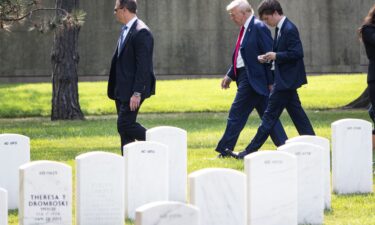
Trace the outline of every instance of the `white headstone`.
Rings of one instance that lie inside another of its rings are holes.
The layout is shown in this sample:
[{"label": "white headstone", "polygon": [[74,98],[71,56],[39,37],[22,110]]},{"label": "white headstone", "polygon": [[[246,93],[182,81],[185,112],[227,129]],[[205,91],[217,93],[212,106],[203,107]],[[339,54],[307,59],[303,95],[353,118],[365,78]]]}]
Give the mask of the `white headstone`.
[{"label": "white headstone", "polygon": [[323,168],[324,150],[319,146],[307,143],[300,143],[296,142],[286,144],[278,148],[278,151],[284,151],[293,154],[297,157],[298,189],[298,224],[323,224],[324,214],[324,183]]},{"label": "white headstone", "polygon": [[169,187],[168,174],[169,169],[168,166],[169,162],[168,153],[168,147],[160,143],[144,141],[139,141],[124,146],[125,170],[125,217],[135,220],[135,210],[142,205],[156,201],[168,201],[168,185]]},{"label": "white headstone", "polygon": [[42,225],[46,224],[57,225],[72,225],[72,172],[71,167],[63,163],[48,161],[37,161],[25,164],[20,167],[20,196],[19,219],[19,225]]},{"label": "white headstone", "polygon": [[201,213],[201,225],[245,225],[246,223],[246,177],[244,173],[230,169],[217,169],[211,168],[209,169],[203,169],[190,174],[189,177],[190,203],[199,208]]},{"label": "white headstone", "polygon": [[136,209],[136,214],[135,225],[199,225],[199,209],[191,205],[184,204],[180,202],[154,202],[142,206]]},{"label": "white headstone", "polygon": [[372,191],[373,180],[372,167],[372,124],[366,121],[357,119],[342,119],[331,124],[332,130],[332,179],[333,191],[339,194],[366,193],[371,193]]},{"label": "white headstone", "polygon": [[85,225],[90,224],[101,225],[105,225],[109,224],[114,225],[124,225],[124,213],[125,208],[124,201],[124,161],[123,157],[112,153],[100,152],[90,152],[76,157],[76,212],[76,221],[77,225]]},{"label": "white headstone", "polygon": [[30,139],[26,136],[15,134],[0,134],[0,186],[8,191],[8,209],[17,209],[19,201],[19,194],[18,190],[19,186],[19,172],[18,170],[20,166],[30,161]]},{"label": "white headstone", "polygon": [[301,135],[303,136],[298,136],[290,139],[286,141],[286,143],[290,143],[299,142],[308,143],[312,144],[317,145],[323,148],[324,162],[323,160],[324,186],[324,197],[325,209],[330,210],[331,208],[331,171],[330,166],[331,162],[330,158],[330,143],[328,139],[319,136],[305,135]]},{"label": "white headstone", "polygon": [[182,129],[174,127],[162,126],[163,127],[158,127],[147,130],[146,135],[146,140],[151,141],[158,142],[167,145],[169,149],[169,201],[175,201],[186,202],[187,174],[187,132]]},{"label": "white headstone", "polygon": [[8,225],[8,198],[7,191],[4,189],[0,188],[0,225]]},{"label": "white headstone", "polygon": [[297,225],[297,161],[295,156],[289,153],[274,151],[262,151],[253,153],[245,157],[245,172],[247,176],[247,225],[278,225],[282,224],[289,225]]}]

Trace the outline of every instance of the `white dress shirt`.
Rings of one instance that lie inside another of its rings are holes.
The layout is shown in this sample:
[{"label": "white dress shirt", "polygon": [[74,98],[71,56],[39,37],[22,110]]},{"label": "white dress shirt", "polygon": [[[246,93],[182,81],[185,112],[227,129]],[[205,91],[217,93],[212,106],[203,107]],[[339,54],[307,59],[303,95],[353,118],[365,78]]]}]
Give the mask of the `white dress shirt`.
[{"label": "white dress shirt", "polygon": [[281,34],[281,28],[286,18],[286,16],[283,16],[282,18],[277,25],[278,29],[279,29],[277,39],[280,38]]},{"label": "white dress shirt", "polygon": [[120,44],[121,43],[124,42],[126,39],[126,37],[130,30],[130,29],[136,20],[138,19],[136,15],[135,17],[128,22],[125,26],[128,28],[123,30],[122,38],[121,42],[120,41],[120,39],[118,45],[120,48]]},{"label": "white dress shirt", "polygon": [[[241,46],[242,44],[243,40],[245,36],[250,23],[250,22],[254,16],[252,14],[246,21],[244,25],[244,33],[242,37],[240,44],[241,42]],[[239,51],[239,54],[238,54],[236,66],[237,68],[241,68],[245,66],[244,63],[241,53],[241,51]]]}]

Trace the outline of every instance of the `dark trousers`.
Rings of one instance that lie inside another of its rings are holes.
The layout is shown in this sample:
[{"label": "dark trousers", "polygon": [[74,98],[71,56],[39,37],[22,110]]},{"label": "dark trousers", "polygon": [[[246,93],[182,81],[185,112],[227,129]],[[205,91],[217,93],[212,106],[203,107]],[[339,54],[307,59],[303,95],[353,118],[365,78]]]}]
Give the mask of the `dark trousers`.
[{"label": "dark trousers", "polygon": [[[245,69],[242,72],[238,74],[237,85],[237,91],[236,96],[234,100],[230,109],[229,114],[227,121],[227,125],[224,133],[216,148],[216,151],[222,152],[226,149],[234,150],[236,144],[239,137],[240,133],[243,129],[247,121],[250,114],[253,111],[254,107],[261,118],[267,106],[268,96],[264,96],[257,93],[251,86],[248,80],[247,75]],[[287,139],[287,136],[279,120],[276,120],[276,124],[274,128],[270,131],[272,139],[276,146],[283,145]]]},{"label": "dark trousers", "polygon": [[[130,143],[135,141],[136,140],[145,140],[146,130],[142,125],[136,122],[138,112],[140,107],[135,111],[131,111],[130,109],[129,102],[123,102],[116,100],[116,108],[118,116],[117,123],[117,128],[121,138],[121,151],[123,156],[123,146]],[[141,105],[143,101],[143,99],[140,104],[141,107]]]},{"label": "dark trousers", "polygon": [[313,128],[305,112],[302,107],[298,94],[296,90],[289,90],[281,91],[273,90],[270,95],[266,111],[264,113],[262,118],[262,122],[255,136],[251,142],[246,148],[246,151],[249,153],[257,151],[264,143],[270,134],[270,132],[277,122],[284,109],[286,109],[292,120],[297,130],[300,135],[315,135]]}]

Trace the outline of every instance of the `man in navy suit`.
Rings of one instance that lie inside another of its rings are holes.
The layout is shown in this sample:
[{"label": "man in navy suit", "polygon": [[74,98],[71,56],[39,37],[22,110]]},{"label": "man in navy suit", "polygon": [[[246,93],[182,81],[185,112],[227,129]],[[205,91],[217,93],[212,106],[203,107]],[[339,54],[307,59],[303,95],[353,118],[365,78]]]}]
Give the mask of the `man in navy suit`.
[{"label": "man in navy suit", "polygon": [[313,128],[308,118],[301,105],[297,91],[298,88],[307,83],[306,74],[303,59],[304,55],[302,45],[297,27],[283,15],[283,11],[280,4],[277,0],[263,0],[258,7],[258,12],[261,19],[271,27],[276,27],[273,46],[273,50],[263,55],[259,56],[259,61],[262,63],[272,62],[272,70],[274,74],[274,81],[273,88],[269,97],[267,108],[262,118],[262,122],[255,136],[246,149],[237,155],[232,152],[232,156],[242,159],[247,155],[258,150],[263,145],[285,107],[300,135],[315,135]]},{"label": "man in navy suit", "polygon": [[123,24],[118,42],[112,59],[108,84],[108,98],[115,100],[118,117],[117,126],[121,139],[121,151],[123,155],[123,146],[136,140],[145,140],[146,129],[140,124],[136,122],[137,115],[140,107],[143,101],[155,93],[155,78],[153,70],[153,37],[148,27],[140,20],[136,17],[137,7],[136,0],[117,0],[114,9],[114,13],[118,21]]},{"label": "man in navy suit", "polygon": [[[239,26],[241,30],[237,40],[236,47],[232,59],[232,65],[222,81],[221,86],[224,90],[228,88],[232,80],[236,81],[237,87],[237,93],[229,112],[226,129],[223,136],[216,147],[216,151],[220,153],[218,157],[226,157],[230,155],[234,148],[238,139],[240,133],[244,127],[248,119],[249,115],[255,107],[260,117],[266,108],[269,92],[272,87],[273,79],[270,69],[270,65],[260,63],[257,59],[258,55],[264,54],[272,50],[272,40],[271,33],[265,24],[253,16],[253,10],[250,4],[245,0],[234,0],[227,6],[227,10],[235,24]],[[284,144],[287,138],[284,130],[279,120],[276,120],[276,126],[270,131],[272,139],[276,146]]]}]

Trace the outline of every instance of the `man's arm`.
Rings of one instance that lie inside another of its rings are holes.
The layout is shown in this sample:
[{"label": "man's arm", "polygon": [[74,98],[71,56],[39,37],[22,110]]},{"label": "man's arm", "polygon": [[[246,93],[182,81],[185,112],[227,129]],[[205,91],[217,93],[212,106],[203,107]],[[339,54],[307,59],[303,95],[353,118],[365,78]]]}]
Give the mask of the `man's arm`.
[{"label": "man's arm", "polygon": [[133,88],[133,92],[137,92],[143,94],[145,90],[146,83],[150,81],[150,75],[151,71],[150,70],[152,65],[153,49],[153,38],[151,33],[145,29],[141,29],[136,35],[134,39],[135,59],[136,64],[135,83]]},{"label": "man's arm", "polygon": [[227,76],[232,80],[235,80],[234,68],[232,64],[231,66],[227,72],[226,75]]},{"label": "man's arm", "polygon": [[153,49],[153,38],[151,33],[145,29],[141,29],[136,35],[134,39],[135,59],[136,63],[136,67],[135,82],[133,88],[133,95],[131,96],[129,105],[132,112],[139,108],[142,96],[143,95],[146,87],[146,83],[150,81],[150,76],[151,72],[150,69],[152,65]]},{"label": "man's arm", "polygon": [[276,63],[280,64],[285,63],[292,62],[303,58],[304,57],[302,44],[299,35],[297,28],[293,27],[292,29],[286,30],[281,35],[283,35],[286,39],[287,50],[283,51],[277,52],[275,57]]},{"label": "man's arm", "polygon": [[[264,25],[264,26],[259,27],[258,34],[259,32],[259,36],[257,39],[258,45],[260,50],[260,54],[262,55],[268,52],[272,51],[273,40],[271,34],[270,30]],[[267,83],[269,86],[273,84],[274,80],[273,75],[271,71],[271,64],[269,63],[265,63],[264,64],[265,61],[261,63],[264,63],[263,65],[265,68],[267,76]]]}]

